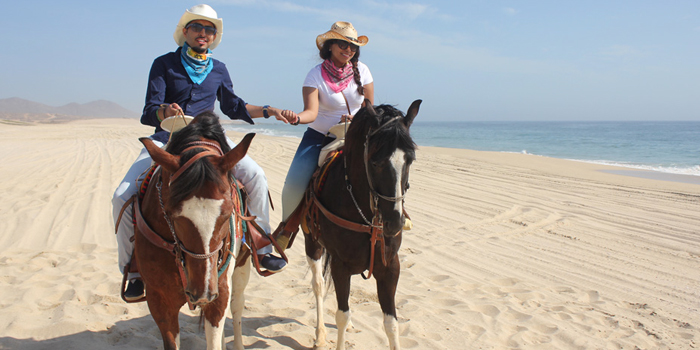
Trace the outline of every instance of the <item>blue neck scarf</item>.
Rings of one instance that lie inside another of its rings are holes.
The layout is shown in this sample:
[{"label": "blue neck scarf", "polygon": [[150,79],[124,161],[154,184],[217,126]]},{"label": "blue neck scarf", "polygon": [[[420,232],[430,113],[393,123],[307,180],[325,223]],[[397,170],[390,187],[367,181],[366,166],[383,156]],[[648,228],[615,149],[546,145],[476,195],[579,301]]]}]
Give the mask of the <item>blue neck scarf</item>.
[{"label": "blue neck scarf", "polygon": [[199,85],[207,76],[211,71],[213,67],[213,63],[211,57],[211,50],[207,50],[207,54],[200,54],[191,49],[187,43],[184,43],[181,52],[181,61],[190,78],[194,83]]}]

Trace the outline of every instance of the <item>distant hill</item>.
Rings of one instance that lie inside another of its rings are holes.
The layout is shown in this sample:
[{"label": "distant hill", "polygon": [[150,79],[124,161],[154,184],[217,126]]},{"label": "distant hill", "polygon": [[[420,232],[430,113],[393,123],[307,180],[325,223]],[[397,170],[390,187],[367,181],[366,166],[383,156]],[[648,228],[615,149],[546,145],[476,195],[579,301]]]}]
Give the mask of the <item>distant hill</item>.
[{"label": "distant hill", "polygon": [[50,106],[40,103],[19,98],[8,98],[4,99],[0,99],[0,119],[15,120],[29,122],[59,122],[78,119],[107,118],[138,118],[140,113],[129,110],[113,102],[102,100],[95,101],[83,104],[73,103],[57,107]]}]

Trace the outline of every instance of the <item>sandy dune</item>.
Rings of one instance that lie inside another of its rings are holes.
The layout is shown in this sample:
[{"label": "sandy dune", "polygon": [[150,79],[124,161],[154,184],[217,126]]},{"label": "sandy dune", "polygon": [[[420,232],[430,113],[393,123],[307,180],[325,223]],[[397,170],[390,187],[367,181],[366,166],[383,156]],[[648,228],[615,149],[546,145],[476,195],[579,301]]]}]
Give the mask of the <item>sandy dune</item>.
[{"label": "sandy dune", "polygon": [[[402,271],[397,296],[402,348],[410,349],[700,349],[700,185],[606,173],[614,168],[534,156],[422,147],[411,173],[411,187],[406,204],[416,227],[405,234],[401,251]],[[126,304],[118,297],[119,279],[111,213],[111,193],[141,148],[136,137],[149,135],[151,130],[130,119],[106,119],[45,125],[0,125],[0,349],[162,349],[159,332],[145,304]],[[291,266],[282,273],[265,279],[254,274],[248,287],[244,324],[244,344],[250,349],[310,349],[313,343],[315,316],[313,297],[301,239],[290,250]],[[355,329],[348,336],[349,349],[388,349],[373,283],[356,276],[350,301]],[[255,137],[250,153],[266,170],[274,202],[278,205],[283,181],[298,139],[260,136]],[[204,347],[204,336],[198,327],[198,317],[184,309],[181,315],[183,348],[195,349]],[[335,340],[333,295],[326,302],[329,339]],[[279,219],[280,209],[273,213],[273,227]],[[243,135],[231,133],[234,141]]]}]

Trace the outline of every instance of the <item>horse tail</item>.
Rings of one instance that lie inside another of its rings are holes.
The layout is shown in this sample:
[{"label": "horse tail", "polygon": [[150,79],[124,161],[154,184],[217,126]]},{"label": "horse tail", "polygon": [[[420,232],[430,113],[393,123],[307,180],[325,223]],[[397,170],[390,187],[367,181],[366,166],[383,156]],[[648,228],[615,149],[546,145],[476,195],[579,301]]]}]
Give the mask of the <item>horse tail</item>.
[{"label": "horse tail", "polygon": [[331,286],[333,286],[333,280],[331,272],[331,263],[332,257],[330,253],[326,250],[324,248],[324,253],[322,257],[324,261],[323,266],[323,277],[325,281],[326,285],[326,292],[330,291]]}]

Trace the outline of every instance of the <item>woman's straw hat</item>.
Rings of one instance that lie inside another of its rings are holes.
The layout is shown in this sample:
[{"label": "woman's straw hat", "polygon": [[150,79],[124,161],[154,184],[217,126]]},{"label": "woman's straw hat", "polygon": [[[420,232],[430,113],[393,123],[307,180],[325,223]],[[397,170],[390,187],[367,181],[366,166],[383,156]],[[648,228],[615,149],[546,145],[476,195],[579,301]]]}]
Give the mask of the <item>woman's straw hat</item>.
[{"label": "woman's straw hat", "polygon": [[358,38],[357,32],[353,26],[350,22],[344,22],[340,21],[334,23],[329,31],[316,37],[316,43],[319,50],[321,50],[325,41],[334,39],[343,40],[358,46],[365,46],[368,42],[368,36],[359,36]]},{"label": "woman's straw hat", "polygon": [[223,32],[223,19],[218,17],[216,11],[208,5],[204,4],[200,4],[187,9],[180,19],[173,36],[178,46],[183,46],[185,42],[185,38],[183,32],[183,28],[190,22],[196,20],[204,20],[212,22],[217,30],[216,36],[209,48],[212,50],[216,48],[221,41]]}]

